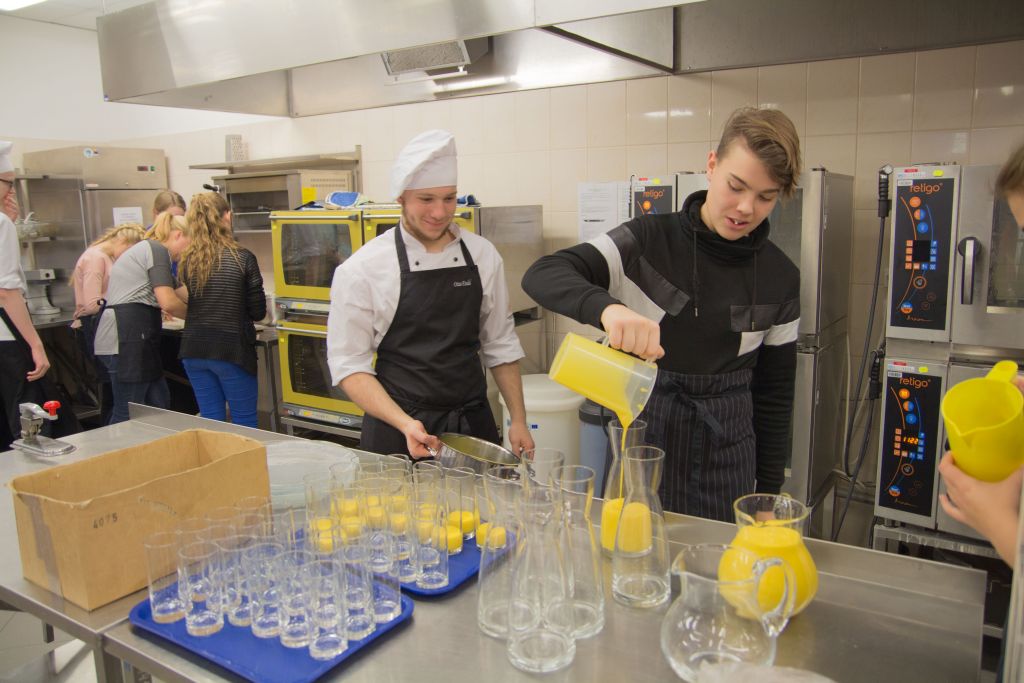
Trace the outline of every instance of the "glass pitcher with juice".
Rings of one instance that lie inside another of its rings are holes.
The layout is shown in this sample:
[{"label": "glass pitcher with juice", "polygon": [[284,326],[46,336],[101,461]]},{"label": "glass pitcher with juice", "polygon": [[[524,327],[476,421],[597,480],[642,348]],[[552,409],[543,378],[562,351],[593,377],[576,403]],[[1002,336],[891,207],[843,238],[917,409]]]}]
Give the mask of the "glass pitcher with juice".
[{"label": "glass pitcher with juice", "polygon": [[645,444],[646,421],[637,419],[625,429],[619,420],[612,420],[608,426],[610,448],[612,457],[604,487],[600,527],[600,536],[602,553],[610,558],[613,554],[616,535],[626,493],[625,471],[622,465],[623,461],[622,454],[628,448]]},{"label": "glass pitcher with juice", "polygon": [[603,554],[612,555],[626,490],[625,476],[621,463],[621,453],[630,446],[643,444],[646,424],[636,419],[643,410],[652,393],[657,374],[656,365],[573,333],[567,333],[549,370],[549,377],[616,414],[619,429],[610,429],[613,455],[612,468],[606,480],[601,520],[601,543]]},{"label": "glass pitcher with juice", "polygon": [[[818,574],[814,561],[802,539],[810,510],[807,506],[784,494],[751,494],[738,499],[733,503],[738,530],[730,545],[751,551],[761,558],[777,557],[783,560],[792,571],[796,586],[796,600],[792,614],[797,615],[811,602],[818,589]],[[767,570],[759,589],[759,600],[762,606],[778,604],[783,588],[783,576],[781,570],[776,568]]]}]

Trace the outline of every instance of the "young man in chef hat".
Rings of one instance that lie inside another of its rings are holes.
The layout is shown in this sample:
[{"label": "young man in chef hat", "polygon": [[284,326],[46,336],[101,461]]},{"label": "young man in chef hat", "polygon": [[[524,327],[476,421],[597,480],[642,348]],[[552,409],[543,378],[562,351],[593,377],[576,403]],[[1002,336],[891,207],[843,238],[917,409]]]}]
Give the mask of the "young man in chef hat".
[{"label": "young man in chef hat", "polygon": [[534,448],[527,424],[518,361],[524,354],[514,330],[502,260],[491,242],[455,225],[457,166],[455,142],[449,131],[429,130],[413,138],[400,153],[391,171],[390,195],[402,206],[400,226],[371,240],[336,269],[332,285],[328,335],[328,362],[333,382],[366,412],[362,427],[361,448],[380,453],[406,452],[416,459],[439,447],[438,433],[453,432],[498,442],[497,426],[486,397],[486,382],[481,361],[489,368],[510,412],[509,443],[515,452]]},{"label": "young man in chef hat", "polygon": [[0,431],[0,452],[7,450],[11,442],[20,436],[20,424],[18,404],[25,401],[40,402],[38,387],[32,385],[45,375],[50,366],[43,344],[32,322],[24,297],[26,284],[20,261],[20,247],[14,221],[19,216],[14,187],[14,168],[11,158],[12,142],[0,141],[0,232],[0,379],[0,399],[3,405],[4,419]]}]

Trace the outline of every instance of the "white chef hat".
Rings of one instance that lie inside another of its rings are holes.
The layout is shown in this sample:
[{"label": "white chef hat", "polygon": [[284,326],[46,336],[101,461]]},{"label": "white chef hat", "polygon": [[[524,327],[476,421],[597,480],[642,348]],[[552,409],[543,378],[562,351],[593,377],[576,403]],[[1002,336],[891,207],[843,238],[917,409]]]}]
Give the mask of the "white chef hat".
[{"label": "white chef hat", "polygon": [[11,156],[11,151],[14,143],[7,141],[0,141],[0,173],[13,172],[14,168]]},{"label": "white chef hat", "polygon": [[448,131],[436,129],[421,133],[408,142],[400,153],[392,168],[390,185],[391,197],[397,199],[405,190],[453,186],[457,186],[457,162],[454,136]]}]

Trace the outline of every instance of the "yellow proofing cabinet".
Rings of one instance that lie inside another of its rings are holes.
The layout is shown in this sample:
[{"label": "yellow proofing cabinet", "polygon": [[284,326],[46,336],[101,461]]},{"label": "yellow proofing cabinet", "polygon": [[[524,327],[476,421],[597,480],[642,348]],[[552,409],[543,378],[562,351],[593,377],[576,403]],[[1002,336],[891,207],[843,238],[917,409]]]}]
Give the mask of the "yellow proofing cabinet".
[{"label": "yellow proofing cabinet", "polygon": [[[361,417],[364,413],[339,387],[331,385],[330,374],[327,363],[326,338],[327,334],[326,321],[322,324],[286,320],[278,323],[278,333],[283,403],[311,409]],[[321,419],[312,414],[305,417]]]},{"label": "yellow proofing cabinet", "polygon": [[297,211],[275,212],[271,215],[272,239],[274,266],[275,294],[277,298],[329,301],[331,283],[335,269],[363,244],[362,216],[359,210],[334,210],[330,211]]}]

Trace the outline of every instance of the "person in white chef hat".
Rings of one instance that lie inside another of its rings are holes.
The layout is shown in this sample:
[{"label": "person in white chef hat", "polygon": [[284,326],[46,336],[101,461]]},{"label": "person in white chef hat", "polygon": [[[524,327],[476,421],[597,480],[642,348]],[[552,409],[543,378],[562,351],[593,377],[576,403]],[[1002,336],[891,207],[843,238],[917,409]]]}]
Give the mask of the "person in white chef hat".
[{"label": "person in white chef hat", "polygon": [[7,450],[11,442],[20,435],[19,402],[30,401],[40,403],[42,396],[38,396],[41,392],[35,384],[45,375],[50,366],[42,341],[34,326],[25,301],[26,284],[20,261],[20,245],[14,222],[18,215],[14,186],[14,169],[11,157],[12,142],[0,141],[0,232],[0,379],[0,392],[5,418],[0,429],[0,452]]},{"label": "person in white chef hat", "polygon": [[366,414],[362,425],[361,448],[380,453],[405,453],[419,459],[440,446],[436,435],[451,431],[498,443],[496,423],[486,397],[486,382],[481,362],[489,368],[510,412],[509,443],[516,453],[534,448],[527,425],[518,360],[525,355],[514,331],[502,259],[490,242],[455,225],[457,166],[455,142],[451,132],[432,129],[414,137],[400,153],[391,171],[390,195],[402,206],[400,226],[372,239],[337,268],[332,283],[327,356],[333,384],[340,387]]}]

